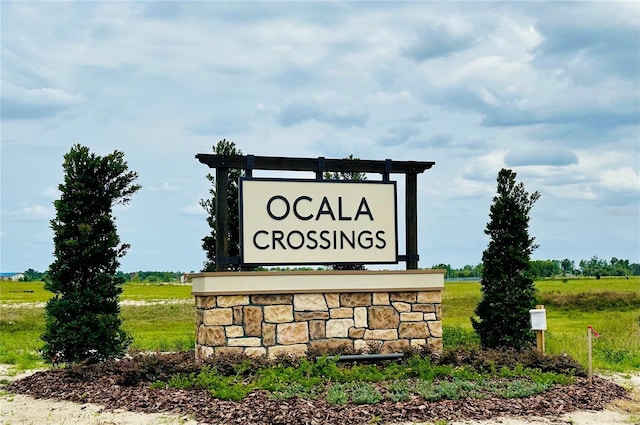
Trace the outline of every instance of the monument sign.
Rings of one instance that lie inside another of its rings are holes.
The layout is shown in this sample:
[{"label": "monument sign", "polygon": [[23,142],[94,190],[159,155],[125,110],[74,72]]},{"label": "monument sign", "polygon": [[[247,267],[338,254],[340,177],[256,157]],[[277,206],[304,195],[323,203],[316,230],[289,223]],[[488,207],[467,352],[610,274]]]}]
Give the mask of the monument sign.
[{"label": "monument sign", "polygon": [[299,264],[397,263],[396,182],[336,181],[254,179],[242,179],[240,186],[240,210],[242,259],[244,264],[268,265]]}]

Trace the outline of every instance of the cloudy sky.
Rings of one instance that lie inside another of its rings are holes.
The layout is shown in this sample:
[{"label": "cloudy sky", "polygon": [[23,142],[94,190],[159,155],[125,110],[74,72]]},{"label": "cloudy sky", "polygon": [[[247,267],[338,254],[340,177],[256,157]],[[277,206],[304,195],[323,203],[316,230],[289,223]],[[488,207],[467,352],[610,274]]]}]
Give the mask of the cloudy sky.
[{"label": "cloudy sky", "polygon": [[[1,158],[2,164],[1,271],[45,270],[52,261],[52,234],[49,225],[62,176],[62,156],[77,142],[102,155],[120,149],[143,187],[128,206],[115,209],[119,234],[132,248],[122,260],[122,270],[199,270],[204,260],[200,239],[209,231],[199,200],[208,196],[207,167],[193,158],[198,153],[209,153],[219,139],[233,140],[244,154],[339,158],[352,154],[360,158],[435,161],[437,165],[418,177],[420,268],[446,262],[456,267],[478,263],[488,242],[484,231],[500,168],[512,168],[529,191],[540,191],[541,197],[531,213],[531,232],[540,246],[533,259],[626,258],[640,263],[640,4],[636,2],[410,2],[309,3],[305,2],[1,2]],[[403,194],[403,175],[392,175]]]}]

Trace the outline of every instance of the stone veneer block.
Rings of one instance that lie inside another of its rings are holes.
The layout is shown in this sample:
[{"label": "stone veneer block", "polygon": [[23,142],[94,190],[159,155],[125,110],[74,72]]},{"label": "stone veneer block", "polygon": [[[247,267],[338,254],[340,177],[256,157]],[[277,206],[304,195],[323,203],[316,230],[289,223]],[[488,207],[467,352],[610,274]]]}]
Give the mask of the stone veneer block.
[{"label": "stone veneer block", "polygon": [[226,326],[225,329],[226,336],[229,338],[233,338],[242,337],[244,336],[244,328],[241,326]]},{"label": "stone veneer block", "polygon": [[416,312],[431,313],[435,312],[435,308],[433,304],[416,304],[412,305],[412,311]]},{"label": "stone veneer block", "polygon": [[264,307],[264,321],[271,323],[284,323],[293,321],[293,307],[290,305],[269,305]]},{"label": "stone veneer block", "polygon": [[202,297],[197,297],[196,300],[196,307],[198,308],[209,309],[215,307],[216,307],[216,296],[204,296]]},{"label": "stone veneer block", "polygon": [[405,323],[400,323],[398,331],[399,331],[399,338],[426,338],[431,335],[428,328],[426,322],[403,322]]},{"label": "stone veneer block", "polygon": [[217,355],[241,355],[244,351],[243,347],[216,347],[213,352]]},{"label": "stone veneer block", "polygon": [[211,347],[207,346],[199,345],[196,349],[198,359],[204,359],[214,354],[214,349]]},{"label": "stone veneer block", "polygon": [[359,328],[353,327],[348,329],[348,337],[354,339],[362,339],[364,336],[365,332],[365,328]]},{"label": "stone veneer block", "polygon": [[278,344],[286,345],[290,345],[309,342],[309,335],[308,322],[297,322],[293,323],[278,324],[276,330],[277,336],[276,340]]},{"label": "stone veneer block", "polygon": [[217,296],[217,303],[218,307],[231,307],[245,305],[249,305],[249,296],[243,295],[234,295],[230,296]]},{"label": "stone veneer block", "polygon": [[433,321],[437,320],[437,317],[435,313],[423,313],[423,317],[425,321]]},{"label": "stone veneer block", "polygon": [[309,331],[311,340],[322,339],[326,339],[325,324],[325,320],[310,320],[309,323]]},{"label": "stone veneer block", "polygon": [[297,345],[273,346],[268,348],[268,358],[275,358],[284,355],[300,357],[307,355],[308,348],[306,344],[295,344]]},{"label": "stone veneer block", "polygon": [[399,321],[399,314],[392,306],[373,306],[368,309],[368,320],[369,328],[373,330],[380,329],[397,328]]},{"label": "stone veneer block", "polygon": [[429,349],[433,352],[437,352],[441,353],[443,349],[443,342],[442,338],[428,338],[427,343],[429,347]]},{"label": "stone veneer block", "polygon": [[329,310],[329,314],[330,318],[334,319],[345,318],[353,318],[354,316],[354,309],[349,307],[340,307],[338,308],[332,308]]},{"label": "stone veneer block", "polygon": [[371,293],[340,293],[340,305],[344,307],[348,307],[371,306],[371,297],[372,299]]},{"label": "stone veneer block", "polygon": [[426,345],[427,345],[427,340],[425,339],[411,339],[410,341],[410,345],[411,347],[416,349],[420,349]]},{"label": "stone veneer block", "polygon": [[373,293],[373,305],[390,305],[389,293],[383,292],[385,293]]},{"label": "stone veneer block", "polygon": [[403,322],[412,322],[423,321],[424,319],[425,314],[420,312],[409,312],[407,313],[400,313],[400,321]]},{"label": "stone veneer block", "polygon": [[329,294],[324,294],[325,299],[327,304],[329,308],[335,308],[340,307],[339,294],[333,293],[327,293]]},{"label": "stone veneer block", "polygon": [[243,310],[244,319],[245,335],[248,336],[261,336],[262,332],[261,326],[263,319],[263,315],[261,307],[253,306],[245,306]]},{"label": "stone veneer block", "polygon": [[205,310],[203,317],[203,323],[206,325],[231,325],[233,322],[232,308],[214,308],[216,309]]},{"label": "stone veneer block", "polygon": [[219,326],[209,326],[201,325],[198,329],[198,343],[202,345],[211,346],[221,346],[225,345],[226,339],[225,331],[223,327]]},{"label": "stone veneer block", "polygon": [[354,326],[354,319],[331,319],[326,322],[326,338],[344,338],[348,337],[348,329]]},{"label": "stone veneer block", "polygon": [[262,328],[263,344],[266,346],[274,346],[276,343],[276,325],[274,324],[263,323]]},{"label": "stone veneer block", "polygon": [[418,292],[417,297],[417,302],[420,303],[441,303],[442,301],[441,291],[427,291],[423,292]]},{"label": "stone veneer block", "polygon": [[392,306],[399,312],[410,312],[411,310],[411,304],[403,302],[391,302]]},{"label": "stone veneer block", "polygon": [[364,352],[368,351],[369,346],[367,341],[365,341],[361,339],[358,339],[354,341],[354,349],[355,351]]},{"label": "stone veneer block", "polygon": [[390,293],[390,299],[392,302],[395,301],[410,303],[415,303],[416,301],[417,293],[415,292],[394,292]]},{"label": "stone veneer block", "polygon": [[293,295],[287,294],[275,294],[271,295],[251,295],[251,303],[257,305],[273,305],[292,304]]},{"label": "stone veneer block", "polygon": [[266,355],[266,348],[262,347],[248,347],[246,348],[245,348],[243,353],[247,356],[250,357],[261,357]]},{"label": "stone veneer block", "polygon": [[398,339],[398,329],[384,329],[372,330],[368,329],[365,330],[364,339],[367,340],[393,340]]},{"label": "stone veneer block", "polygon": [[329,311],[316,311],[312,312],[294,312],[294,319],[298,322],[316,320],[325,320],[329,318]]},{"label": "stone veneer block", "polygon": [[204,310],[203,310],[199,308],[196,309],[195,320],[196,326],[203,323],[204,315]]},{"label": "stone veneer block", "polygon": [[241,338],[229,338],[226,344],[230,347],[257,347],[261,346],[261,342],[260,338],[254,337],[243,337]]},{"label": "stone veneer block", "polygon": [[235,325],[239,325],[239,326],[243,325],[243,307],[241,306],[236,306],[234,307],[233,308],[233,324]]},{"label": "stone veneer block", "polygon": [[328,307],[325,298],[322,294],[294,294],[293,299],[293,303],[295,311],[327,311]]},{"label": "stone veneer block", "polygon": [[431,336],[437,338],[441,338],[442,336],[442,322],[440,321],[431,321],[433,322],[428,322],[428,325]]},{"label": "stone veneer block", "polygon": [[402,340],[386,341],[384,342],[380,350],[382,354],[397,353],[403,352],[409,349],[410,345],[408,340],[404,340],[400,339]]},{"label": "stone veneer block", "polygon": [[354,310],[354,323],[355,327],[360,328],[364,328],[368,327],[368,323],[367,316],[368,316],[367,309],[366,307],[355,307]]},{"label": "stone veneer block", "polygon": [[442,306],[441,304],[437,304],[435,307],[435,311],[437,320],[442,320]]},{"label": "stone veneer block", "polygon": [[326,339],[322,340],[317,340],[311,341],[310,345],[310,349],[316,351],[320,353],[327,353],[339,351],[343,352],[345,351],[349,351],[353,349],[353,341],[349,340],[339,339]]}]

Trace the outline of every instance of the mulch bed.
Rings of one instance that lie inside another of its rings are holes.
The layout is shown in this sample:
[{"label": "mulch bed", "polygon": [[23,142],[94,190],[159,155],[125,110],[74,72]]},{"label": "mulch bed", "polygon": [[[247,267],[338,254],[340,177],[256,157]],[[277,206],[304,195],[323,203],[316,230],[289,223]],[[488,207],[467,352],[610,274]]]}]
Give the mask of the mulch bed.
[{"label": "mulch bed", "polygon": [[99,373],[79,374],[76,369],[51,369],[11,383],[7,390],[41,399],[65,400],[80,403],[95,403],[103,406],[108,410],[123,409],[135,412],[164,413],[195,417],[200,424],[278,424],[299,425],[322,424],[360,425],[376,421],[383,423],[470,420],[488,419],[503,415],[522,416],[554,416],[577,410],[602,410],[610,401],[629,397],[625,389],[605,379],[594,377],[592,387],[588,387],[585,378],[576,378],[574,385],[558,386],[543,394],[526,398],[510,399],[492,398],[481,400],[476,399],[448,400],[429,402],[417,396],[406,402],[395,402],[386,400],[374,405],[354,405],[334,406],[322,400],[289,399],[285,400],[272,399],[266,391],[255,391],[240,402],[224,401],[213,398],[207,390],[151,389],[149,381],[142,380],[131,385],[113,368]]}]

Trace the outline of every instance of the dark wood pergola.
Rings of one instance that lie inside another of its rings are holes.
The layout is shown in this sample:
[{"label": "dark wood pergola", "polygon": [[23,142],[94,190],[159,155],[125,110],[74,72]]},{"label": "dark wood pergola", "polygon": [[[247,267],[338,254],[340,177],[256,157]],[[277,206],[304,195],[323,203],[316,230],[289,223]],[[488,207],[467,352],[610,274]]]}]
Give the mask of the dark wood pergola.
[{"label": "dark wood pergola", "polygon": [[[212,168],[216,168],[216,199],[217,223],[216,234],[225,236],[228,225],[228,209],[227,202],[229,169],[243,169],[247,177],[252,177],[252,170],[308,171],[316,173],[316,180],[322,180],[325,172],[356,172],[381,174],[383,181],[388,182],[390,174],[405,174],[405,222],[406,254],[398,256],[398,261],[405,261],[407,270],[418,269],[417,202],[417,175],[432,167],[436,163],[432,161],[395,161],[389,160],[331,159],[322,157],[312,158],[278,157],[245,155],[196,154],[196,159]],[[217,271],[223,270],[223,267],[232,262],[228,255],[228,246],[226,238],[216,238],[216,267]]]}]

